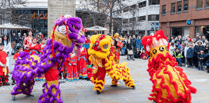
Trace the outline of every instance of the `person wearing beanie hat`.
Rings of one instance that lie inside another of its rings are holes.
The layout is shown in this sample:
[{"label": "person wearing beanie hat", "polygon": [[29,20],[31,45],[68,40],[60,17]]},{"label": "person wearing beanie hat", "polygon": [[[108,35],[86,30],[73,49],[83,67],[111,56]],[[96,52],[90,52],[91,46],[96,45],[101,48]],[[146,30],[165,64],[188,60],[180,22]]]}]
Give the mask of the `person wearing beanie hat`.
[{"label": "person wearing beanie hat", "polygon": [[204,52],[205,49],[203,45],[201,44],[203,44],[201,40],[198,40],[196,43],[195,47],[194,48],[194,58],[193,59],[195,67],[198,68],[198,60],[197,55],[200,54],[200,50],[203,50]]},{"label": "person wearing beanie hat", "polygon": [[5,85],[10,85],[8,82],[8,75],[9,71],[7,65],[6,66],[7,58],[6,60],[7,56],[7,54],[4,50],[3,52],[4,46],[4,44],[2,43],[0,43],[0,58],[1,56],[0,61],[0,86]]}]

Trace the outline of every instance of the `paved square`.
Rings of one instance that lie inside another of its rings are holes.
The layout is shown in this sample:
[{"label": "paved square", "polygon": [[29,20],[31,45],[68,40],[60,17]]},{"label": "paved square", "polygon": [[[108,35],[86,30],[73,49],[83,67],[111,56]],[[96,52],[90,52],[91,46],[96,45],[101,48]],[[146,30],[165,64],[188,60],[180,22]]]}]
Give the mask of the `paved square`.
[{"label": "paved square", "polygon": [[[90,81],[82,80],[71,82],[62,83],[61,86],[62,94],[61,96],[64,102],[65,103],[131,103],[153,103],[146,98],[148,98],[150,93],[151,93],[152,85],[151,81],[149,81],[150,77],[147,71],[146,71],[148,67],[147,66],[148,61],[146,60],[137,59],[134,61],[128,61],[126,60],[126,56],[121,56],[121,58],[120,62],[128,62],[128,65],[127,65],[130,69],[132,78],[135,80],[136,84],[136,88],[135,90],[127,88],[125,85],[122,80],[119,82],[119,86],[117,87],[110,87],[111,83],[111,79],[110,77],[106,77],[106,82],[105,87],[103,91],[100,95],[97,95],[95,91],[93,90],[94,86]],[[198,71],[197,69],[185,68],[183,67],[184,71],[193,84],[191,85],[198,89],[196,94],[192,94],[192,103],[209,103],[209,74],[205,71]],[[0,87],[0,103],[37,103],[39,97],[42,93],[42,84],[45,82],[36,82],[32,93],[36,97],[27,97],[21,94],[16,96],[16,101],[12,101],[10,92],[13,88],[15,86],[8,86]]]}]

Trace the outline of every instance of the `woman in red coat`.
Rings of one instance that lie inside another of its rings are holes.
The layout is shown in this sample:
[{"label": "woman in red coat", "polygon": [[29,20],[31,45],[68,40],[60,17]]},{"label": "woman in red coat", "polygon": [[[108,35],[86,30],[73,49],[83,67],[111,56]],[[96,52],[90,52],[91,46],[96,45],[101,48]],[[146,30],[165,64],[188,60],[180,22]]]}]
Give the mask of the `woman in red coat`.
[{"label": "woman in red coat", "polygon": [[73,52],[69,54],[69,56],[66,60],[66,61],[68,65],[66,67],[68,72],[67,75],[67,79],[66,77],[67,81],[79,80],[79,77],[77,69],[77,55]]},{"label": "woman in red coat", "polygon": [[84,78],[82,79],[87,78],[87,64],[86,66],[87,60],[87,52],[85,48],[83,46],[80,50],[80,57],[78,59],[78,64],[77,68],[78,66],[79,78]]},{"label": "woman in red coat", "polygon": [[29,52],[30,50],[29,54],[31,55],[35,54],[39,54],[40,51],[41,53],[40,46],[37,42],[37,39],[35,37],[32,42],[33,43],[29,45]]},{"label": "woman in red coat", "polygon": [[6,60],[7,56],[7,54],[4,50],[3,52],[4,46],[4,44],[2,43],[0,43],[0,86],[5,85],[10,85],[8,82],[8,75],[9,71],[7,65],[6,66],[7,58]]}]

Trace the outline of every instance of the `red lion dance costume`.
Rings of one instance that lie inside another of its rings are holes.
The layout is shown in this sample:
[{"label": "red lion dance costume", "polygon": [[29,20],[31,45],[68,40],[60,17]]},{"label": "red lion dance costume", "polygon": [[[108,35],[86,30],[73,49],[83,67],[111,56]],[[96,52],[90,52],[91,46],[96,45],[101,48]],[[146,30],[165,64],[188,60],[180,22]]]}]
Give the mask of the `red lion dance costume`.
[{"label": "red lion dance costume", "polygon": [[174,67],[178,65],[175,59],[175,58],[170,55],[168,49],[169,51],[169,45],[167,37],[165,36],[163,31],[159,29],[159,31],[154,34],[155,35],[148,36],[144,36],[142,39],[142,44],[143,44],[148,55],[150,55],[149,61],[148,63],[148,67],[147,71],[148,71],[151,77],[150,81],[151,80],[153,84],[152,94],[149,95],[151,96],[148,100],[153,100],[158,103],[191,103],[191,93],[196,93],[197,89],[189,85],[191,85],[191,84],[186,75],[183,71],[183,69],[179,67]]},{"label": "red lion dance costume", "polygon": [[91,36],[91,43],[88,52],[90,56],[89,58],[91,62],[92,62],[96,69],[95,68],[94,74],[91,79],[92,81],[95,85],[94,90],[97,91],[97,94],[100,94],[102,91],[104,87],[105,81],[104,81],[106,74],[106,73],[111,77],[112,81],[112,86],[115,87],[119,84],[116,83],[120,80],[123,80],[128,87],[131,88],[135,88],[134,80],[131,77],[129,68],[125,65],[128,63],[117,64],[114,60],[114,55],[111,51],[111,44],[112,40],[110,36],[107,36],[99,34],[97,35],[95,35]]}]

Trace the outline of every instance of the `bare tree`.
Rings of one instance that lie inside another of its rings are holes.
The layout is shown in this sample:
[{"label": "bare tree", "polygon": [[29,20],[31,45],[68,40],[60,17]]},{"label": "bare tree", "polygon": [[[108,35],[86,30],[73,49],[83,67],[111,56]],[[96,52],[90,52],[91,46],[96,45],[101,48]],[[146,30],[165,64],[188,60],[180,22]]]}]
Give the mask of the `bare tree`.
[{"label": "bare tree", "polygon": [[[24,10],[24,7],[27,0],[1,0],[0,3],[0,13],[1,25],[4,22],[16,23],[20,25],[29,24],[31,24],[32,23],[31,14],[26,13],[26,10]],[[20,11],[22,12],[19,12]]]},{"label": "bare tree", "polygon": [[[120,13],[121,13],[121,12],[125,6],[126,4],[122,2],[127,1],[132,1],[130,0],[88,0],[90,6],[92,7],[90,11],[95,10],[96,10],[97,13],[108,15],[107,19],[102,19],[107,21],[102,21],[105,25],[109,25],[109,33],[112,34],[112,27],[117,25],[121,26],[122,24],[122,23],[121,19],[115,19],[118,18],[113,16],[116,15]],[[100,20],[98,19],[97,19],[98,21]],[[112,21],[115,20],[117,21]]]}]

